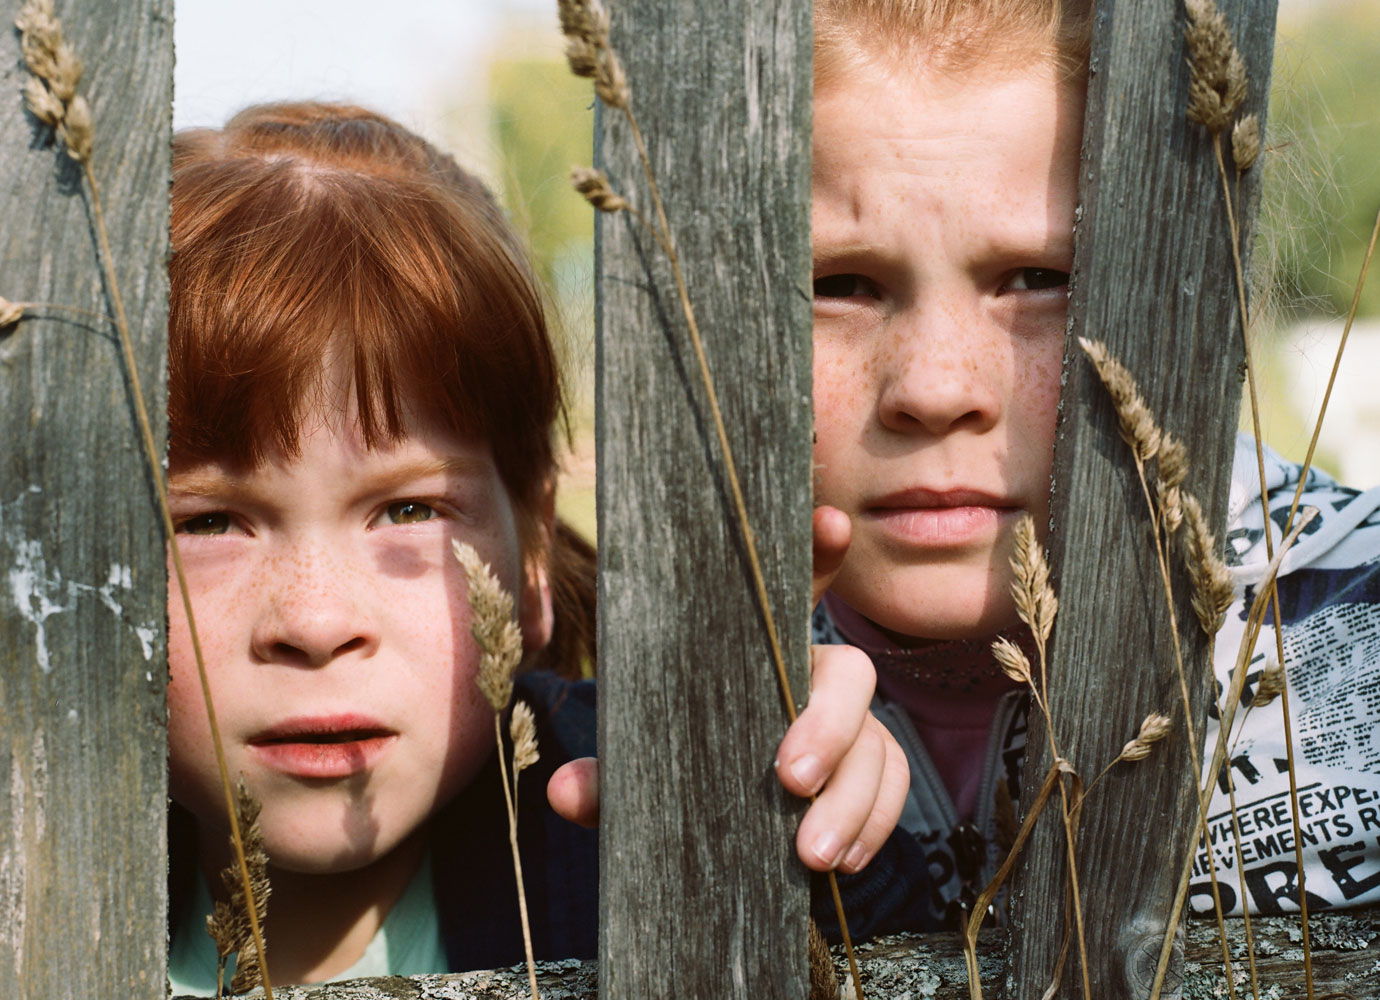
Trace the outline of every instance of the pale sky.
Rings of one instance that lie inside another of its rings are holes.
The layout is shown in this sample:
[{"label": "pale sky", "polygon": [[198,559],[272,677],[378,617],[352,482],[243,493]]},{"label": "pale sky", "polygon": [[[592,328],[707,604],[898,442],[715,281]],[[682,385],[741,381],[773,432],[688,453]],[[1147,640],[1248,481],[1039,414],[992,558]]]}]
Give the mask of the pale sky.
[{"label": "pale sky", "polygon": [[557,22],[554,0],[310,0],[176,0],[174,126],[221,125],[230,114],[253,102],[299,98],[349,99],[384,112],[432,139],[442,133],[440,117],[483,105],[482,78],[475,64],[511,19],[526,19],[533,24],[534,45],[550,46]]}]

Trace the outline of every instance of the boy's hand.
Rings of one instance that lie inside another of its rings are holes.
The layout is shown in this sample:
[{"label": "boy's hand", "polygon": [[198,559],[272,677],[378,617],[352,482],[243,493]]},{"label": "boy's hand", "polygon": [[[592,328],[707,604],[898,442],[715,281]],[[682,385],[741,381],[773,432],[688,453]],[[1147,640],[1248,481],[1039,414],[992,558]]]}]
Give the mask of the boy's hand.
[{"label": "boy's hand", "polygon": [[[796,836],[797,854],[806,866],[819,872],[835,867],[850,874],[863,868],[890,834],[898,820],[909,785],[908,766],[892,735],[869,711],[876,673],[867,655],[849,646],[818,646],[813,648],[810,701],[781,742],[774,767],[785,789],[799,796],[819,795],[802,820]],[[548,785],[548,797],[555,812],[587,828],[598,824],[598,761],[584,757],[565,764],[554,773]],[[814,602],[818,601],[840,567],[851,536],[851,525],[846,515],[834,508],[820,507],[814,513]]]}]

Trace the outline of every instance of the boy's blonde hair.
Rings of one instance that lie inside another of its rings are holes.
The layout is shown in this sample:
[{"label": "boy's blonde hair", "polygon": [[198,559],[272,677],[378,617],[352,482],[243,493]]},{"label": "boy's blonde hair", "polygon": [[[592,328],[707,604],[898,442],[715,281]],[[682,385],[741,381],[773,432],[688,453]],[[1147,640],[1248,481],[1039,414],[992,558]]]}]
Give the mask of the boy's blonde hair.
[{"label": "boy's blonde hair", "polygon": [[949,71],[964,71],[980,61],[996,58],[1017,67],[1051,58],[1070,76],[1085,68],[1089,56],[1093,0],[817,0],[815,7],[815,86],[825,86],[854,67],[882,58],[893,65],[920,64]]}]

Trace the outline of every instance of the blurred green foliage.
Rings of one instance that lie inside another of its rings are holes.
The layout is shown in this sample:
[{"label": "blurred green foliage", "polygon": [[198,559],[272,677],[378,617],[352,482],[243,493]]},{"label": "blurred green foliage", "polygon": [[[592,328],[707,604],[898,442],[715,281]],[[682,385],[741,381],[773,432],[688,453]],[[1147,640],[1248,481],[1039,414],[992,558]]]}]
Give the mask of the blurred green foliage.
[{"label": "blurred green foliage", "polygon": [[562,59],[504,58],[501,54],[490,65],[491,129],[500,158],[501,197],[532,252],[543,280],[560,301],[587,293],[591,286],[593,216],[590,208],[568,183],[571,166],[592,163],[593,97],[591,81],[574,77]]},{"label": "blurred green foliage", "polygon": [[[1307,17],[1281,23],[1277,44],[1267,132],[1267,159],[1260,253],[1268,254],[1274,264],[1286,313],[1343,313],[1348,309],[1380,201],[1380,1],[1320,4]],[[1361,315],[1380,315],[1380,280],[1368,280],[1361,304]]]}]

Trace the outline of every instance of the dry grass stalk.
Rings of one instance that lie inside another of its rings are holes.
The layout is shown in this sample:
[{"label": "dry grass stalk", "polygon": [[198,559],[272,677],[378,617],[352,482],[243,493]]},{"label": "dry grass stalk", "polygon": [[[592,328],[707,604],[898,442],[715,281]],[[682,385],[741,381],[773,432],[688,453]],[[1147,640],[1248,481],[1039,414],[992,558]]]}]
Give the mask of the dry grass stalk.
[{"label": "dry grass stalk", "polygon": [[[567,40],[567,59],[574,75],[594,78],[596,94],[609,107],[623,113],[642,166],[656,220],[655,225],[630,206],[626,208],[646,226],[667,256],[723,459],[724,470],[747,556],[756,598],[762,615],[788,719],[793,724],[798,714],[787,671],[759,557],[730,443],[683,271],[641,129],[632,108],[630,85],[610,42],[608,13],[598,0],[557,0],[562,31]],[[863,1000],[863,991],[835,873],[831,869],[826,875],[837,916],[857,1000]]]},{"label": "dry grass stalk", "polygon": [[1026,512],[1017,523],[1015,531],[1015,545],[1011,561],[1013,576],[1011,589],[1018,614],[1035,635],[1042,664],[1042,686],[1043,674],[1044,648],[1051,634],[1059,602],[1050,583],[1050,573],[1044,551],[1037,538],[1034,519]]},{"label": "dry grass stalk", "polygon": [[229,988],[232,994],[243,993],[263,984],[262,967],[257,950],[251,947],[254,941],[250,916],[251,901],[257,923],[261,926],[265,921],[270,887],[267,874],[268,861],[258,820],[262,805],[251,796],[242,779],[237,783],[235,806],[237,824],[243,833],[245,857],[250,873],[251,897],[247,898],[237,865],[233,863],[221,871],[221,880],[230,899],[216,901],[213,914],[206,916],[206,930],[216,944],[218,961],[217,978],[217,996],[221,995],[224,983],[224,974],[229,955],[236,954],[236,969]]},{"label": "dry grass stalk", "polygon": [[494,711],[499,714],[507,707],[512,695],[514,673],[522,655],[522,635],[513,617],[514,600],[470,545],[453,540],[453,551],[468,580],[468,600],[473,613],[471,632],[481,650],[481,657],[476,676],[476,684]]},{"label": "dry grass stalk", "polygon": [[1182,524],[1184,516],[1181,488],[1188,471],[1187,449],[1181,440],[1166,432],[1162,438],[1157,461],[1156,491],[1161,519],[1167,534],[1174,534]]},{"label": "dry grass stalk", "polygon": [[1232,129],[1231,144],[1234,164],[1238,173],[1244,173],[1252,167],[1258,158],[1261,142],[1259,116],[1253,113],[1244,116],[1236,122]]},{"label": "dry grass stalk", "polygon": [[589,167],[576,166],[572,168],[571,175],[572,186],[597,210],[608,213],[615,213],[629,208],[629,202],[614,191],[604,171]]},{"label": "dry grass stalk", "polygon": [[496,743],[509,829],[510,850],[512,855],[531,997],[535,1000],[539,998],[518,839],[517,787],[519,773],[539,759],[534,716],[525,701],[514,704],[509,726],[513,749],[511,780],[504,749],[502,715],[512,697],[514,673],[522,657],[522,635],[513,617],[514,599],[471,545],[453,539],[453,554],[465,573],[468,584],[467,598],[472,612],[471,632],[482,653],[474,681],[493,710]]},{"label": "dry grass stalk", "polygon": [[[20,86],[32,111],[42,122],[47,114],[69,157],[80,165],[89,196],[88,204],[97,241],[98,261],[105,278],[133,404],[184,611],[222,785],[234,851],[246,899],[254,900],[252,879],[237,816],[235,794],[231,784],[181,555],[168,501],[162,451],[156,445],[142,389],[105,220],[98,182],[93,166],[94,120],[85,98],[75,92],[84,69],[73,47],[65,41],[61,22],[55,15],[52,0],[26,0],[14,23],[21,34],[21,49],[29,75]],[[256,906],[246,907],[257,959],[260,964],[265,1000],[273,1000]],[[62,105],[62,120],[56,120],[56,105],[37,94],[41,87]]]},{"label": "dry grass stalk", "polygon": [[[1031,666],[1025,653],[1017,644],[1005,637],[1000,637],[991,644],[994,657],[1005,674],[1018,683],[1025,685],[1033,685]],[[1039,693],[1035,691],[1037,698]]]},{"label": "dry grass stalk", "polygon": [[1236,596],[1229,569],[1217,554],[1216,538],[1208,528],[1199,501],[1190,493],[1184,493],[1184,508],[1187,525],[1185,540],[1185,564],[1193,588],[1192,605],[1203,631],[1210,637],[1220,631],[1227,611]]},{"label": "dry grass stalk", "polygon": [[1286,681],[1282,666],[1271,658],[1267,658],[1266,666],[1250,704],[1252,708],[1267,706],[1277,699],[1286,690]]},{"label": "dry grass stalk", "polygon": [[25,304],[12,302],[0,295],[0,329],[10,326],[19,322],[25,311]]},{"label": "dry grass stalk", "polygon": [[609,107],[620,110],[628,108],[630,93],[624,70],[609,42],[609,18],[606,10],[598,0],[557,0],[562,33],[567,38],[566,57],[574,75],[594,79],[597,96]]},{"label": "dry grass stalk", "polygon": [[1186,0],[1187,22],[1185,33],[1189,55],[1190,85],[1188,115],[1191,120],[1203,125],[1216,135],[1224,130],[1245,99],[1247,78],[1244,62],[1232,39],[1224,18],[1212,0]]},{"label": "dry grass stalk", "polygon": [[1168,734],[1171,724],[1169,717],[1159,713],[1151,713],[1142,722],[1136,737],[1125,745],[1117,759],[1123,761],[1139,761],[1148,757],[1154,744],[1163,739]]},{"label": "dry grass stalk", "polygon": [[1118,418],[1122,438],[1133,450],[1139,463],[1147,461],[1157,455],[1161,442],[1161,433],[1149,408],[1142,397],[1134,379],[1123,365],[1112,357],[1103,343],[1092,339],[1080,337],[1079,343],[1092,362],[1104,386],[1111,396]]}]

